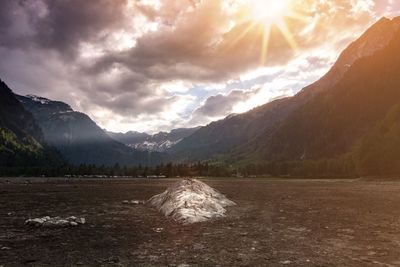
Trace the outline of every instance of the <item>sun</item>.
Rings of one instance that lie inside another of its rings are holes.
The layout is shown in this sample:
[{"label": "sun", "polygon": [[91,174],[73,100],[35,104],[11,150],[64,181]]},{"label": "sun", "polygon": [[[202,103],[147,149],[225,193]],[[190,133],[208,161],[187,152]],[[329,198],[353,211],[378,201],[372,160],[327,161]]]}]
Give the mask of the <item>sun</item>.
[{"label": "sun", "polygon": [[249,14],[252,18],[252,19],[261,23],[277,23],[289,14],[290,9],[287,1],[283,0],[249,0],[250,14]]},{"label": "sun", "polygon": [[243,6],[242,8],[245,14],[244,19],[245,22],[250,22],[248,27],[237,38],[235,42],[245,37],[250,32],[258,28],[262,37],[260,64],[265,65],[267,56],[270,37],[272,27],[276,27],[281,33],[293,50],[297,50],[297,43],[287,24],[286,19],[291,18],[303,20],[305,18],[293,10],[291,5],[293,0],[242,0]]}]

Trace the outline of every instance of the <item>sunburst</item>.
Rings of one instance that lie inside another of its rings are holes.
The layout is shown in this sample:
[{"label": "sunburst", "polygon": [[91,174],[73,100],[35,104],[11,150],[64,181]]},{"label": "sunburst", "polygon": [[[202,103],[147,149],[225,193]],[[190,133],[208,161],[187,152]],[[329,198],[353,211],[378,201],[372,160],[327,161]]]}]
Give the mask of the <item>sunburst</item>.
[{"label": "sunburst", "polygon": [[292,8],[292,0],[244,0],[243,3],[244,14],[244,19],[246,22],[250,22],[248,27],[238,36],[234,42],[236,42],[245,37],[248,33],[257,29],[258,28],[262,37],[260,64],[265,65],[269,46],[272,27],[276,27],[282,34],[285,39],[293,50],[297,50],[298,46],[296,41],[287,24],[286,19],[289,18],[304,20],[304,17],[297,13]]}]

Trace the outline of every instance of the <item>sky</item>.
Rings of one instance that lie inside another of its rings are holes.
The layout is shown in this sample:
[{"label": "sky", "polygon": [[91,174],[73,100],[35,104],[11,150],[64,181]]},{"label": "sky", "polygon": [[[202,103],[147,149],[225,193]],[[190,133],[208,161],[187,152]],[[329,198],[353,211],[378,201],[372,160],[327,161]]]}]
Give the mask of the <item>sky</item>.
[{"label": "sky", "polygon": [[117,132],[137,131],[153,133],[177,128],[204,125],[232,114],[245,112],[275,99],[293,95],[305,86],[320,78],[333,64],[342,50],[382,16],[391,17],[400,15],[400,0],[174,0],[0,0],[0,77],[18,94],[32,94],[68,103],[76,110],[86,113],[103,128]]}]

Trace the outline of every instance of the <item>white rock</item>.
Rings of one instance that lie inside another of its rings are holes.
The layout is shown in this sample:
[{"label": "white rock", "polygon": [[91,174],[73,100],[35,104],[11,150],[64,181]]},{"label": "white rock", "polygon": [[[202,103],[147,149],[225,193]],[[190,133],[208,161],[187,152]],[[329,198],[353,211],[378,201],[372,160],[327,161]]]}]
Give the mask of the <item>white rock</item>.
[{"label": "white rock", "polygon": [[45,227],[59,227],[76,226],[85,224],[86,221],[85,218],[78,218],[74,216],[71,216],[64,219],[60,217],[54,217],[44,216],[46,217],[39,218],[29,219],[25,221],[25,225],[40,227],[40,226]]},{"label": "white rock", "polygon": [[123,203],[121,204],[130,205],[137,205],[142,204],[145,202],[138,200],[129,200],[131,201],[127,200],[125,200],[121,202]]},{"label": "white rock", "polygon": [[225,207],[236,205],[235,203],[227,198],[221,193],[202,182],[195,179],[188,179],[186,180],[181,180],[170,187],[164,192],[151,198],[148,202],[159,210],[166,216],[171,218],[180,223],[187,224],[201,222],[211,220],[209,219],[224,217],[226,211]]}]

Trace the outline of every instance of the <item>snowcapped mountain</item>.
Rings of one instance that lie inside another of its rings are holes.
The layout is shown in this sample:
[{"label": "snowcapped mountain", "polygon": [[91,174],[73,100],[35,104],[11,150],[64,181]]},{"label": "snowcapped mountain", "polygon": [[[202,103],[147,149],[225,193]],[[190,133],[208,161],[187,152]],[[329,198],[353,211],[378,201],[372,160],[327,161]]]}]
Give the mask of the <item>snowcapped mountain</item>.
[{"label": "snowcapped mountain", "polygon": [[191,135],[201,127],[197,127],[195,128],[183,128],[175,129],[170,132],[160,132],[154,135],[150,135],[146,133],[142,133],[134,131],[130,131],[126,133],[121,133],[107,132],[110,137],[134,149],[142,151],[150,151],[163,152],[176,145],[182,140],[187,137]]}]

